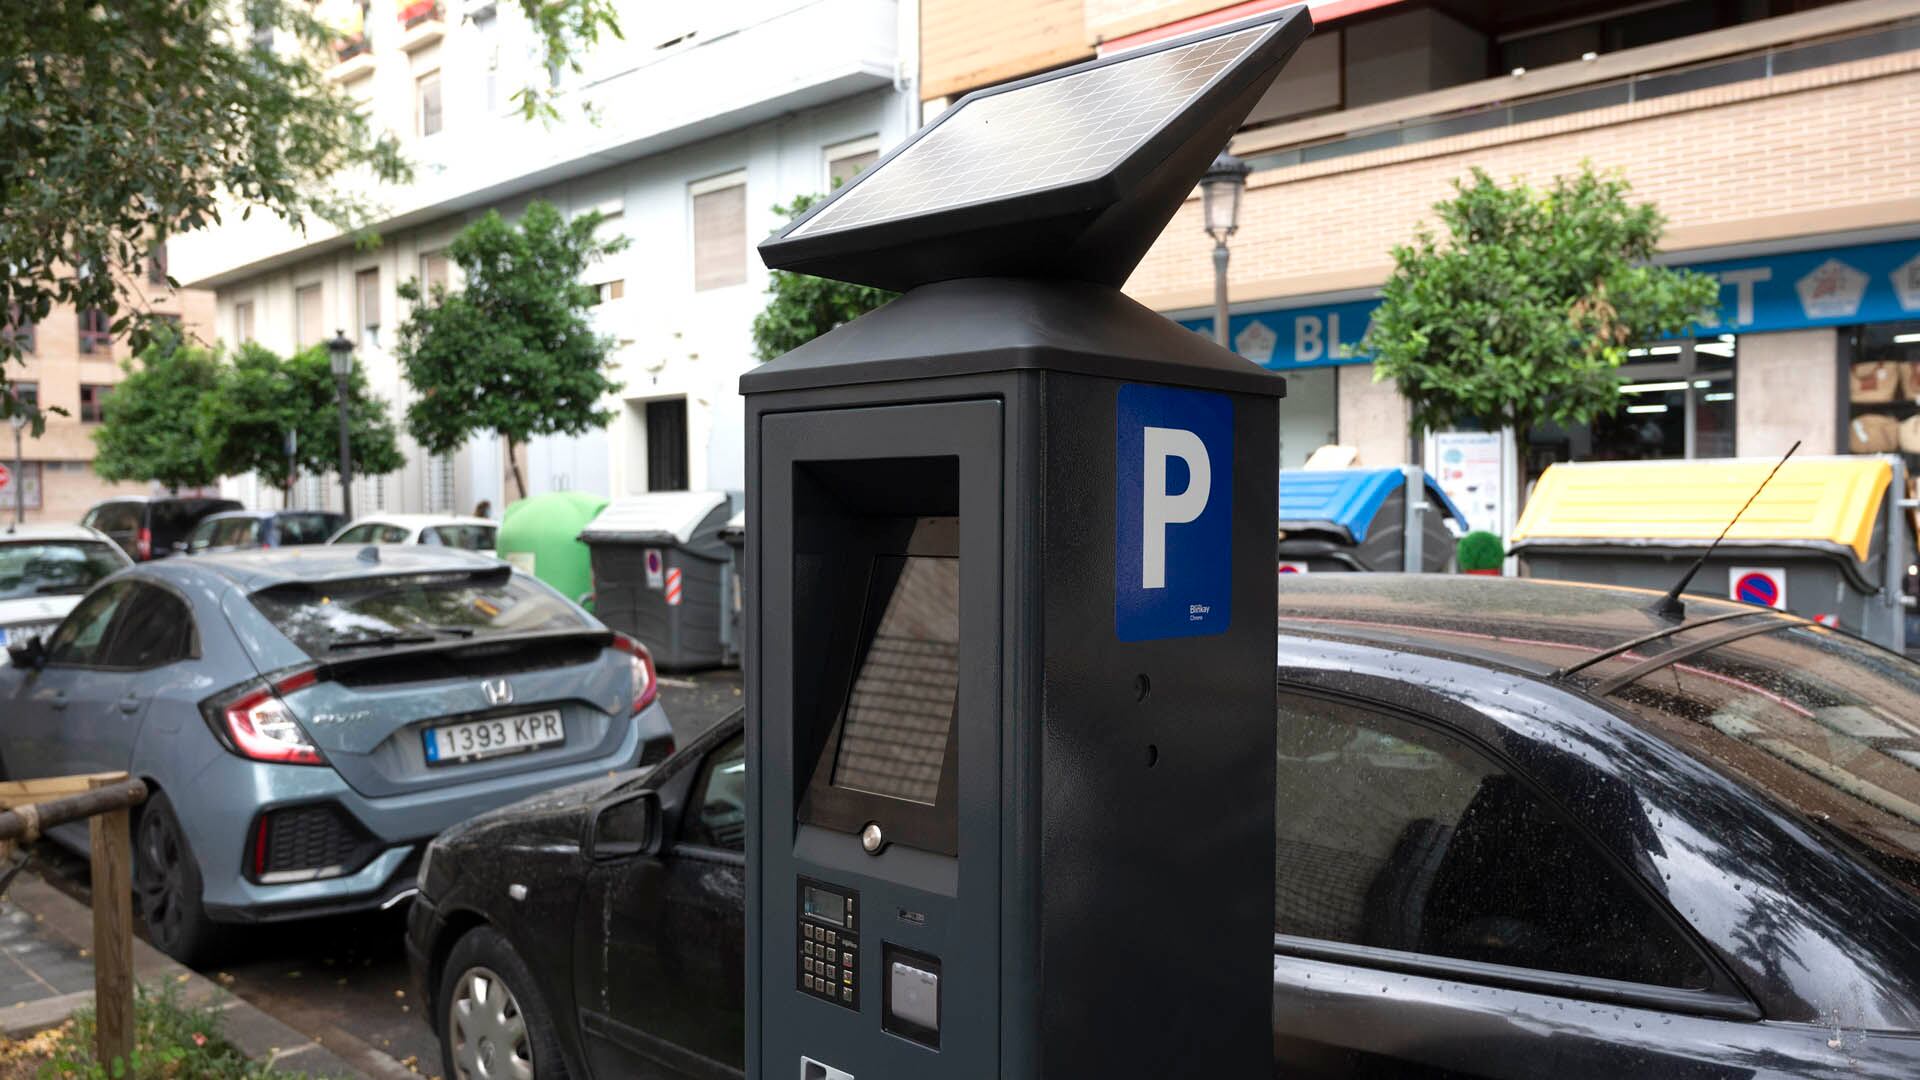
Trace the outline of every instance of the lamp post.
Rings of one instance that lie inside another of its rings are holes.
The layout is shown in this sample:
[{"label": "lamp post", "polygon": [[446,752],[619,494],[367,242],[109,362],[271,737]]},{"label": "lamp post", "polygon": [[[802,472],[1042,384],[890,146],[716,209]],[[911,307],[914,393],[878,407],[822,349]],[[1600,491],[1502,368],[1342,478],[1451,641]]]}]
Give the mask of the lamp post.
[{"label": "lamp post", "polygon": [[14,469],[11,481],[14,492],[15,514],[15,526],[24,524],[24,484],[25,476],[23,456],[23,430],[29,419],[23,414],[16,412],[10,419],[15,442]]},{"label": "lamp post", "polygon": [[1205,230],[1215,241],[1213,256],[1215,272],[1215,307],[1214,326],[1216,343],[1229,349],[1227,272],[1229,256],[1227,241],[1237,229],[1237,215],[1250,166],[1230,153],[1222,152],[1200,180]]},{"label": "lamp post", "polygon": [[349,382],[354,362],[354,343],[345,337],[344,330],[338,330],[335,338],[327,343],[331,369],[336,381],[338,422],[339,426],[339,468],[343,515],[349,522],[353,520],[348,405]]}]

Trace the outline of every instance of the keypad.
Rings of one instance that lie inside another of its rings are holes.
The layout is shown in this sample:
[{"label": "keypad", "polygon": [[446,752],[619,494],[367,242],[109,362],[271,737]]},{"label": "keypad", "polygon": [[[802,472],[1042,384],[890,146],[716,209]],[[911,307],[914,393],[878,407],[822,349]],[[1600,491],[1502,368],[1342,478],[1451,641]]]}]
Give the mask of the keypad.
[{"label": "keypad", "polygon": [[[856,897],[844,889],[802,879],[800,883],[799,949],[797,960],[796,982],[797,988],[821,1000],[859,1011],[859,944],[855,914]],[[807,906],[810,897],[814,907]],[[823,897],[832,904],[822,903]]]}]

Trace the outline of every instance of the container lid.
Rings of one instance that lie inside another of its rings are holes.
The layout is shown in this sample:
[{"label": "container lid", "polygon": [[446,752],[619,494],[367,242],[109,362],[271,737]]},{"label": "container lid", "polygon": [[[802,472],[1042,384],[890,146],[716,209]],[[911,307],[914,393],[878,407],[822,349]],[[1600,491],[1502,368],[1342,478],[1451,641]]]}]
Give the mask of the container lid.
[{"label": "container lid", "polygon": [[[1290,532],[1319,528],[1345,533],[1355,544],[1364,542],[1377,513],[1388,497],[1403,486],[1405,474],[1399,466],[1373,469],[1281,470],[1279,490],[1279,527]],[[1424,476],[1428,499],[1456,520],[1465,521],[1464,517],[1431,476]]]},{"label": "container lid", "polygon": [[[1515,530],[1513,548],[1608,542],[1637,546],[1682,543],[1705,546],[1722,531],[1775,467],[1775,459],[1698,459],[1682,461],[1565,463],[1550,466],[1540,477]],[[1790,459],[1727,534],[1728,545],[1802,543],[1828,550],[1846,550],[1863,563],[1867,560],[1881,505],[1892,475],[1891,463],[1877,456]]]},{"label": "container lid", "polygon": [[615,500],[578,534],[582,541],[635,540],[675,541],[681,544],[691,543],[696,532],[713,512],[729,502],[726,493],[718,491],[674,491],[626,497]]}]

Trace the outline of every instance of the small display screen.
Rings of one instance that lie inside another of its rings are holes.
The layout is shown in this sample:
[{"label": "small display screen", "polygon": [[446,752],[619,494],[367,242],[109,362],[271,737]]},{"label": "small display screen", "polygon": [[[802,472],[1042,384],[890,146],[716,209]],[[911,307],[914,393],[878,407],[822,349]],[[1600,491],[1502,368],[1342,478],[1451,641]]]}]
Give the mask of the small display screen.
[{"label": "small display screen", "polygon": [[810,885],[803,885],[804,914],[842,927],[846,926],[846,899],[838,894]]},{"label": "small display screen", "polygon": [[959,560],[953,557],[889,556],[874,560],[870,590],[890,589],[871,642],[858,667],[844,716],[840,741],[831,776],[833,786],[934,806],[955,710],[959,677]]}]

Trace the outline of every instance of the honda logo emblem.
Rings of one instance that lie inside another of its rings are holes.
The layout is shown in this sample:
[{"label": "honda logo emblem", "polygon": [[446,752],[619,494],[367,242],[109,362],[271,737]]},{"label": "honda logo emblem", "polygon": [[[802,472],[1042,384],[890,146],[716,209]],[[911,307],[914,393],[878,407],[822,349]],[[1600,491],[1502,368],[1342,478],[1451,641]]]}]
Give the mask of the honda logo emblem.
[{"label": "honda logo emblem", "polygon": [[496,706],[510,704],[514,699],[514,691],[507,679],[484,680],[481,685],[484,694],[489,704]]}]

